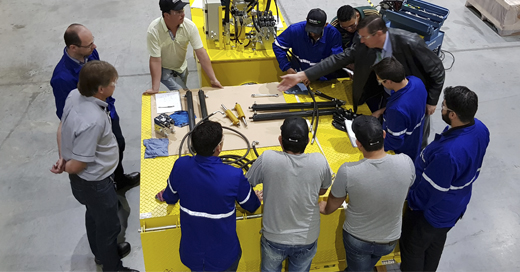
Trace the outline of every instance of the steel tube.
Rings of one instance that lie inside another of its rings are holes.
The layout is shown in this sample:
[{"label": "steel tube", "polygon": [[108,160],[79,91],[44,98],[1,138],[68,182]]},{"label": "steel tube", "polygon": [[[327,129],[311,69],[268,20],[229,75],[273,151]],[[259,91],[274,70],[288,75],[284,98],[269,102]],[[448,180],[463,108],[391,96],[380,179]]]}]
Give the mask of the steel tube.
[{"label": "steel tube", "polygon": [[198,92],[199,102],[201,113],[201,118],[206,118],[208,115],[206,103],[205,99],[205,95],[204,91],[200,89]]},{"label": "steel tube", "polygon": [[193,99],[191,90],[186,90],[186,92],[185,96],[187,100],[188,116],[188,120],[190,131],[195,127],[195,117],[194,112]]},{"label": "steel tube", "polygon": [[[253,111],[276,110],[295,109],[299,109],[314,108],[314,102],[305,102],[303,103],[285,103],[263,104],[254,104],[249,108],[253,110]],[[318,108],[335,107],[340,106],[344,104],[344,102],[336,100],[337,101],[319,102],[315,103],[317,104]]]},{"label": "steel tube", "polygon": [[[307,117],[312,116],[314,111],[297,111],[293,112],[285,112],[258,114],[255,113],[250,119],[254,121],[263,121],[272,120],[285,119],[289,117],[297,117],[295,116],[303,117]],[[319,115],[331,115],[339,111],[338,109],[321,109],[323,110],[319,110]]]}]

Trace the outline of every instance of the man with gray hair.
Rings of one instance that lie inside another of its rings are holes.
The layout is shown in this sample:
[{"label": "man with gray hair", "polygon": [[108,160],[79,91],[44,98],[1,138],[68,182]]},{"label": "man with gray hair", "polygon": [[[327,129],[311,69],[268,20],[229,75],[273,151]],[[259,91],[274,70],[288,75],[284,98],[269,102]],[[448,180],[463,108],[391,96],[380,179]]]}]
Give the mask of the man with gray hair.
[{"label": "man with gray hair", "polygon": [[372,116],[362,115],[353,120],[352,128],[356,137],[356,143],[365,158],[357,162],[347,162],[340,167],[327,200],[319,203],[321,214],[330,214],[340,207],[348,195],[349,199],[348,206],[345,210],[346,217],[343,227],[343,241],[346,253],[347,271],[371,271],[381,257],[390,253],[394,250],[401,233],[401,221],[403,206],[408,190],[415,178],[415,170],[412,160],[405,154],[390,155],[384,152],[384,139],[386,135],[378,119]]},{"label": "man with gray hair", "polygon": [[[50,171],[57,174],[68,172],[73,195],[81,204],[86,206],[85,222],[88,240],[92,251],[96,258],[103,266],[103,271],[137,271],[122,266],[121,258],[118,251],[117,237],[121,229],[118,213],[118,200],[114,186],[114,172],[119,162],[118,145],[112,130],[110,115],[106,99],[114,93],[118,76],[116,69],[109,63],[101,61],[91,61],[86,63],[79,74],[78,88],[71,91],[66,100],[57,135],[60,158]],[[130,245],[126,243],[127,251],[130,252]]]},{"label": "man with gray hair", "polygon": [[419,35],[404,30],[392,28],[388,29],[383,19],[375,14],[366,17],[359,22],[358,29],[358,34],[360,41],[355,47],[342,53],[330,56],[307,70],[293,74],[281,76],[282,80],[278,88],[281,92],[303,81],[314,81],[324,75],[342,68],[354,62],[354,75],[352,86],[352,91],[354,111],[358,110],[356,106],[366,103],[373,113],[385,106],[386,99],[392,91],[377,85],[376,76],[371,67],[386,57],[395,57],[405,68],[406,76],[412,75],[418,77],[424,84],[428,93],[426,104],[424,132],[422,147],[426,146],[430,131],[429,116],[435,112],[445,79],[445,71],[442,62],[436,54],[428,48],[424,41]]}]

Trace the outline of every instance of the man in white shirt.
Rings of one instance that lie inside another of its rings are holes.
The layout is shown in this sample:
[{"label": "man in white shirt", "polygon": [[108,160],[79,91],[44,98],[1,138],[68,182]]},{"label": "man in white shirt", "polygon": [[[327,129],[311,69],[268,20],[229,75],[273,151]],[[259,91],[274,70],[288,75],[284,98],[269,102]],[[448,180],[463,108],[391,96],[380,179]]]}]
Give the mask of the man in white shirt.
[{"label": "man in white shirt", "polygon": [[184,6],[188,4],[179,0],[160,0],[159,5],[162,13],[162,17],[157,18],[149,25],[147,33],[147,45],[150,56],[149,64],[152,81],[152,87],[145,92],[145,94],[153,94],[159,91],[160,81],[171,90],[177,90],[186,88],[188,73],[186,55],[188,48],[188,43],[191,44],[200,63],[203,69],[209,78],[212,86],[222,88],[222,86],[215,76],[208,54],[204,48],[196,26],[193,22],[185,17]]}]

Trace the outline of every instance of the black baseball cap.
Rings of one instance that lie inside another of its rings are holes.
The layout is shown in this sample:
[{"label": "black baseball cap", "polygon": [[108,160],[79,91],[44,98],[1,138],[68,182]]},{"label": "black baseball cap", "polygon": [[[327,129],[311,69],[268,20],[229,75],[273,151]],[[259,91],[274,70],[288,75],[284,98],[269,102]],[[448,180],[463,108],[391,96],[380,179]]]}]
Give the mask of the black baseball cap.
[{"label": "black baseball cap", "polygon": [[290,117],[286,119],[285,118],[284,122],[280,128],[281,130],[281,135],[283,139],[293,143],[303,143],[307,144],[309,139],[309,129],[306,120],[300,117]]},{"label": "black baseball cap", "polygon": [[308,14],[307,18],[307,22],[305,27],[305,31],[308,32],[319,34],[321,34],[324,28],[326,23],[327,17],[326,13],[322,10],[318,8],[314,9],[312,9]]},{"label": "black baseball cap", "polygon": [[164,12],[168,13],[172,10],[179,11],[183,9],[185,5],[189,4],[185,2],[183,2],[180,0],[160,0],[159,3],[160,9],[164,14]]},{"label": "black baseball cap", "polygon": [[352,130],[353,130],[357,140],[366,148],[376,145],[380,144],[382,149],[384,142],[383,130],[382,126],[379,120],[375,117],[368,115],[360,115],[353,120],[352,126]]}]

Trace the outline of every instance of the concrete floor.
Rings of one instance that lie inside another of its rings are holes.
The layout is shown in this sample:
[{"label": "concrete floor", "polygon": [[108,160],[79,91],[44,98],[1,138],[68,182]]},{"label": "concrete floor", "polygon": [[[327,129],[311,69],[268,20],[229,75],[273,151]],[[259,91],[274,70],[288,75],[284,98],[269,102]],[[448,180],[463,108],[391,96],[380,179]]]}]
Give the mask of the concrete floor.
[{"label": "concrete floor", "polygon": [[[141,93],[150,86],[150,80],[145,38],[148,24],[160,14],[156,1],[114,0],[110,1],[0,0],[0,47],[2,51],[0,66],[0,149],[0,231],[0,271],[93,271],[97,269],[88,245],[84,227],[84,208],[72,196],[67,176],[53,174],[48,170],[57,159],[56,132],[58,124],[52,92],[49,82],[53,69],[61,57],[64,45],[63,32],[70,23],[82,23],[92,31],[102,59],[114,64],[120,75],[115,96],[127,145],[124,162],[126,172],[139,171],[140,141],[140,109]],[[516,182],[520,173],[520,142],[514,139],[520,131],[516,124],[520,98],[518,89],[520,52],[520,36],[500,37],[464,6],[464,0],[436,0],[431,2],[449,9],[451,13],[443,28],[446,33],[443,49],[451,51],[456,58],[453,68],[446,73],[446,85],[466,85],[480,96],[480,106],[477,115],[490,129],[491,139],[482,172],[474,187],[472,200],[465,216],[449,234],[439,271],[517,271],[520,267],[516,260],[520,251],[520,228],[519,201],[520,183]],[[133,188],[120,197],[124,207],[122,215],[126,222],[126,228],[121,237],[133,245],[132,253],[123,260],[124,265],[144,271],[144,264],[138,228],[139,188]],[[302,21],[310,9],[320,7],[328,13],[329,19],[335,16],[336,9],[346,2],[338,0],[279,0],[280,7],[288,23]],[[445,125],[438,109],[433,118],[433,132],[441,132]],[[190,57],[190,87],[199,87],[193,58]],[[366,5],[366,1],[356,0],[349,3],[354,6]],[[447,68],[453,59],[448,54],[444,62]]]}]

